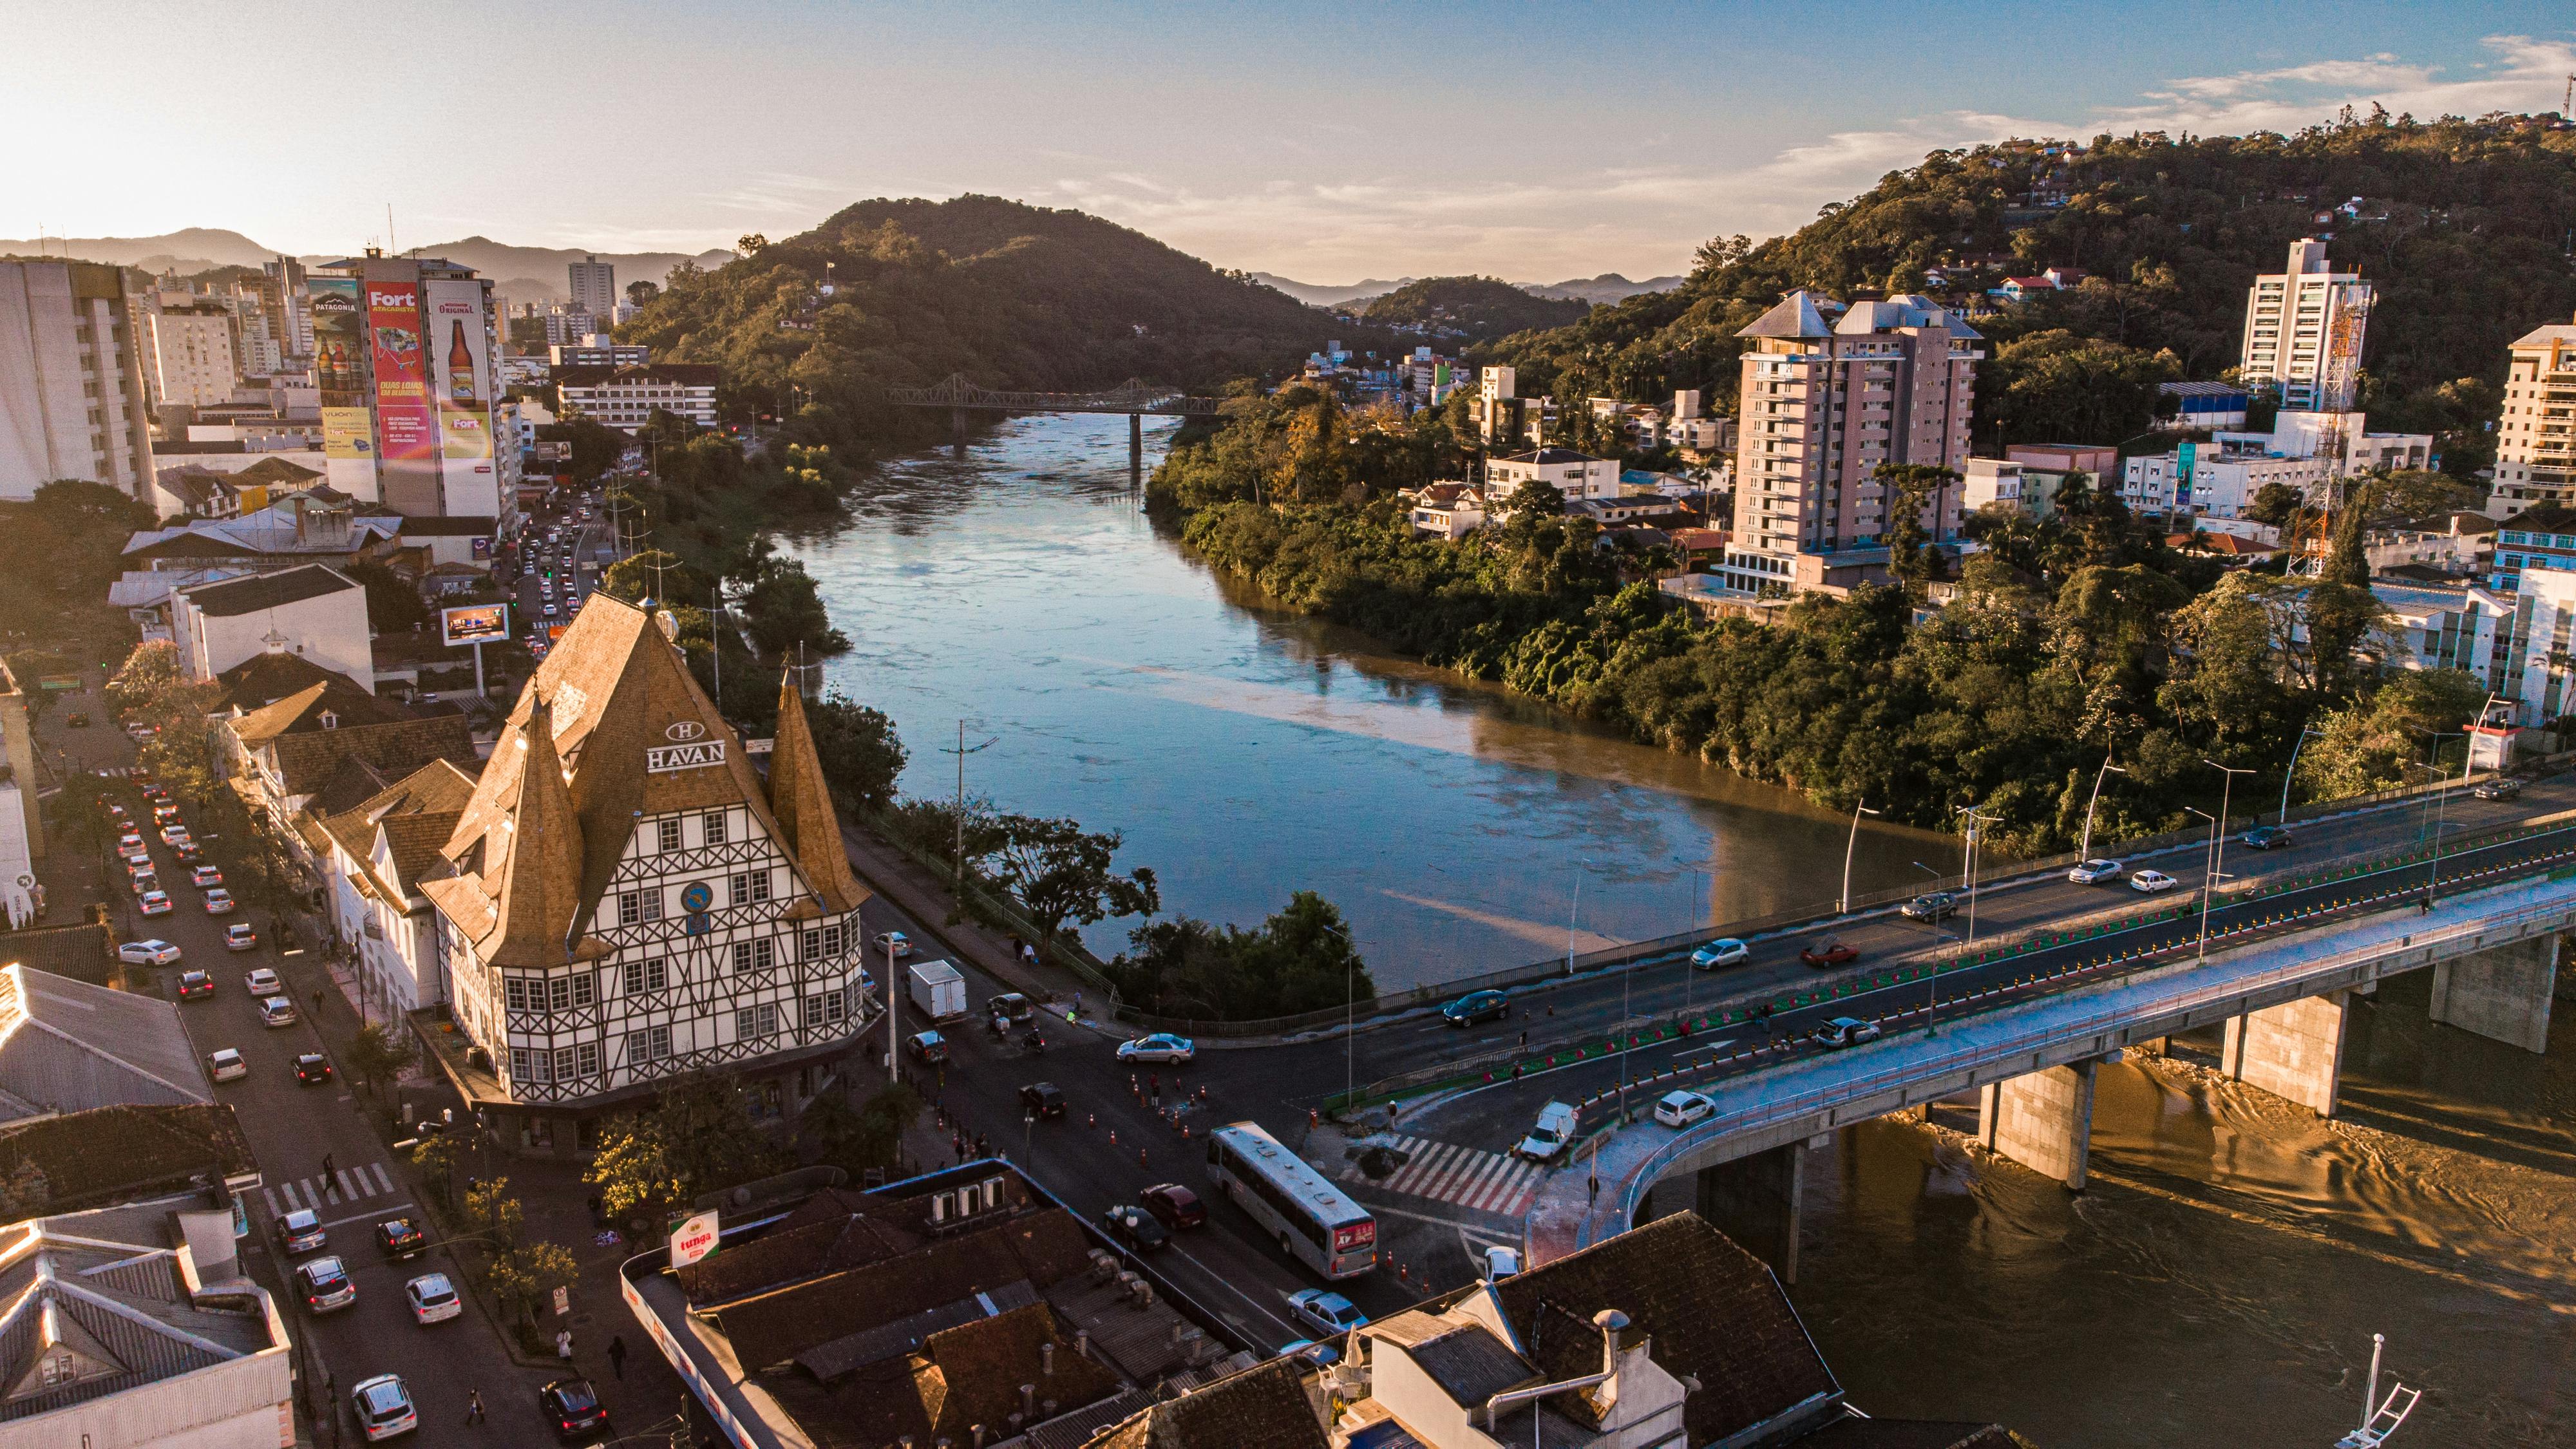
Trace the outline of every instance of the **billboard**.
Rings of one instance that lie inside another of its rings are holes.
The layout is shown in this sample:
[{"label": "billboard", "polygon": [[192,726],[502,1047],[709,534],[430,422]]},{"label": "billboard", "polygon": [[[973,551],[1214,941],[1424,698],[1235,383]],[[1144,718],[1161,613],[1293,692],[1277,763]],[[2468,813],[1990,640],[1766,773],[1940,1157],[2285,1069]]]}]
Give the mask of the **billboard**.
[{"label": "billboard", "polygon": [[361,298],[361,283],[355,278],[310,277],[306,283],[307,303],[314,331],[314,372],[324,408],[362,406],[366,403],[367,365],[366,311]]},{"label": "billboard", "polygon": [[424,362],[438,414],[440,456],[451,463],[460,461],[489,463],[493,456],[491,429],[492,371],[483,286],[479,280],[432,279],[420,285],[425,338]]},{"label": "billboard", "polygon": [[509,639],[508,606],[505,602],[446,608],[441,611],[444,641],[449,646],[487,642],[501,642]]},{"label": "billboard", "polygon": [[362,406],[327,406],[321,409],[321,425],[326,459],[371,459],[374,452],[373,428],[369,410]]},{"label": "billboard", "polygon": [[424,360],[418,282],[369,279],[365,284],[382,457],[390,463],[433,458],[436,439]]}]

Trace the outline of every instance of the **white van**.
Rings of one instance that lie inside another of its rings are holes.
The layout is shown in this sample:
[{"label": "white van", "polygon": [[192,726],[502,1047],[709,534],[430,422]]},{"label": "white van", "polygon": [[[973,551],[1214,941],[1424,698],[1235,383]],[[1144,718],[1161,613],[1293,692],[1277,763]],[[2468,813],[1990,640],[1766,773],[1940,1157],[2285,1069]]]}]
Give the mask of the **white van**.
[{"label": "white van", "polygon": [[1514,1155],[1536,1162],[1549,1162],[1562,1155],[1574,1138],[1577,1124],[1577,1109],[1569,1104],[1551,1101],[1540,1109],[1534,1129],[1513,1150]]}]

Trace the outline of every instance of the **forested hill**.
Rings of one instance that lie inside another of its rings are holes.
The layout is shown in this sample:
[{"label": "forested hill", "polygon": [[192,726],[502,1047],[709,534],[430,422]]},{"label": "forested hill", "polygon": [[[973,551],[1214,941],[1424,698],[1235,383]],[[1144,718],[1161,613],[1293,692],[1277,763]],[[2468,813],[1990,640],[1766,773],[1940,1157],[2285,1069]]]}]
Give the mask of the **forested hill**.
[{"label": "forested hill", "polygon": [[[2379,298],[2367,332],[2365,402],[2374,428],[2445,433],[2446,466],[2460,472],[2484,464],[2509,341],[2536,325],[2575,315],[2576,131],[2551,129],[2551,118],[2503,116],[2477,120],[2350,119],[2290,136],[2097,138],[2080,146],[2025,141],[1934,153],[1792,234],[1749,247],[1738,237],[1709,242],[1684,286],[1597,310],[1570,327],[1510,337],[1487,351],[1520,367],[1523,390],[1577,396],[1614,391],[1640,401],[1692,386],[1732,408],[1740,328],[1794,287],[1846,296],[1889,289],[1951,295],[2056,265],[2092,274],[2077,291],[2023,305],[1977,324],[1996,345],[1979,381],[1978,442],[2067,437],[2108,443],[2143,429],[2158,379],[2213,379],[2235,363],[2249,280],[2280,265],[2292,239],[2331,232],[2330,257],[2376,281]],[[1994,265],[1943,279],[1926,273],[1992,254]]]},{"label": "forested hill", "polygon": [[932,383],[955,371],[989,387],[1064,390],[1111,386],[1131,377],[1210,390],[1237,376],[1275,375],[1333,337],[1374,346],[1379,339],[1260,283],[1222,271],[1136,232],[1084,214],[971,195],[943,202],[877,199],[852,205],[805,234],[756,246],[719,270],[677,269],[665,291],[615,332],[619,340],[646,343],[660,360],[720,363],[732,397],[767,399],[795,385],[805,427],[823,441],[860,444],[905,439],[932,420],[891,409],[881,398],[885,387]]},{"label": "forested hill", "polygon": [[1420,279],[1370,301],[1357,314],[1370,323],[1418,330],[1420,335],[1460,338],[1473,342],[1490,341],[1514,332],[1559,326],[1581,319],[1591,308],[1586,301],[1544,298],[1494,277],[1458,276]]}]

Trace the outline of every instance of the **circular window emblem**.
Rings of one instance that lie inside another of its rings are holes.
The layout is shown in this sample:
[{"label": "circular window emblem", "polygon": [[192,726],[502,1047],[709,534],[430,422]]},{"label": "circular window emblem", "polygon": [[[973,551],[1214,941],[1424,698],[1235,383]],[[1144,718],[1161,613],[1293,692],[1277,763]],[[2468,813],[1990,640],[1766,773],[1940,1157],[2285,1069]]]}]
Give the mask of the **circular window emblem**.
[{"label": "circular window emblem", "polygon": [[711,886],[704,882],[693,882],[683,887],[681,901],[685,911],[693,914],[705,912],[712,906],[713,894]]},{"label": "circular window emblem", "polygon": [[672,723],[665,729],[666,738],[674,742],[689,742],[702,738],[706,732],[705,727],[697,721],[683,720]]}]

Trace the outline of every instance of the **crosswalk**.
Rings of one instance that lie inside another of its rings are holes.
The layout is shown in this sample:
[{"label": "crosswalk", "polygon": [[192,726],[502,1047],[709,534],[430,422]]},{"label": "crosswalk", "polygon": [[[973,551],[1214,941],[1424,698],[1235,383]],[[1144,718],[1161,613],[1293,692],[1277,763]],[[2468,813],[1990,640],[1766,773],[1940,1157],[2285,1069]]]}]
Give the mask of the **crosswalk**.
[{"label": "crosswalk", "polygon": [[322,1212],[372,1198],[393,1196],[398,1187],[380,1162],[336,1170],[327,1178],[320,1174],[261,1188],[272,1217],[296,1210]]},{"label": "crosswalk", "polygon": [[1405,1166],[1372,1184],[1356,1163],[1341,1171],[1342,1180],[1364,1183],[1382,1189],[1446,1202],[1477,1211],[1516,1217],[1526,1211],[1546,1172],[1535,1164],[1491,1152],[1421,1138],[1397,1137],[1391,1143],[1409,1157]]}]

